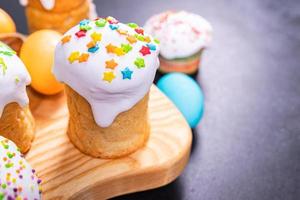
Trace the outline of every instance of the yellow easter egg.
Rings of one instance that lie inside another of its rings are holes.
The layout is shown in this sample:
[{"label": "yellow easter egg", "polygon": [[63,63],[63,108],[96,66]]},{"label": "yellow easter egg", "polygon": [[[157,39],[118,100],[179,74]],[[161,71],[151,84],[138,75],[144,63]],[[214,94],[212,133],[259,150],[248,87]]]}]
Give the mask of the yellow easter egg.
[{"label": "yellow easter egg", "polygon": [[55,31],[51,30],[42,30],[35,32],[28,37],[22,46],[20,53],[20,57],[26,66],[31,76],[32,81],[31,84],[32,88],[41,93],[47,95],[52,95],[61,92],[63,89],[63,84],[59,83],[56,79],[52,73],[52,69],[54,61],[54,53],[56,45],[60,40],[61,34]]},{"label": "yellow easter egg", "polygon": [[12,33],[16,32],[16,28],[15,24],[13,20],[4,10],[0,8],[0,33]]}]

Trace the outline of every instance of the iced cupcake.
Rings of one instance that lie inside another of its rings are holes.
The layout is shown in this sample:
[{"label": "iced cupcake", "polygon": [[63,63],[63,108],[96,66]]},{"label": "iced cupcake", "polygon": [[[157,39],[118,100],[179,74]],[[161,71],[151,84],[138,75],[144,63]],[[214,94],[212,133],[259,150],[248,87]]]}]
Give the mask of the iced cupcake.
[{"label": "iced cupcake", "polygon": [[177,12],[168,11],[163,13],[155,15],[147,21],[144,27],[145,31],[157,38],[161,41],[160,48],[160,71],[164,73],[173,72],[181,72],[189,74],[195,73],[198,69],[203,51],[210,43],[212,36],[212,26],[203,18],[201,16],[183,11]]},{"label": "iced cupcake", "polygon": [[23,157],[16,145],[11,141],[1,136],[0,137],[0,158],[1,162],[0,163],[0,200],[37,200],[41,199],[41,189],[40,185],[41,181],[36,175],[35,170],[31,168],[31,167]]},{"label": "iced cupcake", "polygon": [[158,54],[159,50],[157,42],[150,36],[143,32],[145,31],[134,23],[124,24],[111,17],[102,18],[93,21],[85,20],[68,31],[57,46],[55,53],[55,63],[53,71],[57,79],[65,83],[67,97],[70,116],[69,124],[67,133],[72,143],[81,151],[91,156],[103,158],[114,158],[123,156],[133,152],[144,145],[148,138],[150,132],[150,128],[148,120],[148,108],[149,90],[152,84],[156,70],[159,65]]},{"label": "iced cupcake", "polygon": [[0,134],[16,143],[16,145],[20,148],[22,153],[28,151],[31,146],[31,143],[34,138],[35,123],[29,108],[28,104],[29,100],[26,91],[26,86],[30,84],[31,79],[24,65],[20,59],[16,56],[14,51],[4,44],[0,42],[0,110]]}]

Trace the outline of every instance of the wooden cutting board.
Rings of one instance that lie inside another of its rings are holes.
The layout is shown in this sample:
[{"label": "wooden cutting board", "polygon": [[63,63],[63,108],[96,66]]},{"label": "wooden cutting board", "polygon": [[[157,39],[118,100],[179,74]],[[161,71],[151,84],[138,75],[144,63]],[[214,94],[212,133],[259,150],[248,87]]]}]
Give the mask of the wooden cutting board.
[{"label": "wooden cutting board", "polygon": [[31,165],[36,169],[39,176],[42,180],[43,196],[44,200],[53,199],[105,199],[129,193],[146,190],[159,187],[168,184],[180,175],[188,161],[191,146],[192,136],[191,130],[183,117],[171,102],[154,86],[151,89],[149,106],[150,110],[150,115],[151,133],[150,138],[146,146],[129,156],[123,158],[110,160],[96,159],[85,155],[80,152],[70,143],[66,134],[65,135],[68,121],[68,111],[64,94],[50,97],[44,97],[30,90],[31,107],[37,123],[37,134],[32,147],[26,157]]}]

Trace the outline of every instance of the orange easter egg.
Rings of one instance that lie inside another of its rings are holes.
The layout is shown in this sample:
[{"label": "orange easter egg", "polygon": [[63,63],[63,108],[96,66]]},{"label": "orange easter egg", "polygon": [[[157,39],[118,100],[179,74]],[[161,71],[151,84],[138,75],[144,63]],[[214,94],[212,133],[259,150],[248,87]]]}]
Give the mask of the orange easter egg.
[{"label": "orange easter egg", "polygon": [[51,30],[41,30],[36,32],[35,32],[28,37],[21,48],[20,57],[26,66],[31,76],[32,81],[31,86],[37,91],[43,94],[48,95],[52,95],[61,92],[63,89],[63,84],[59,83],[56,79],[52,73],[52,69],[54,61],[54,53],[56,45],[61,39],[61,34],[55,31]]},{"label": "orange easter egg", "polygon": [[16,32],[16,28],[15,24],[13,20],[4,10],[0,8],[0,33],[12,33]]}]

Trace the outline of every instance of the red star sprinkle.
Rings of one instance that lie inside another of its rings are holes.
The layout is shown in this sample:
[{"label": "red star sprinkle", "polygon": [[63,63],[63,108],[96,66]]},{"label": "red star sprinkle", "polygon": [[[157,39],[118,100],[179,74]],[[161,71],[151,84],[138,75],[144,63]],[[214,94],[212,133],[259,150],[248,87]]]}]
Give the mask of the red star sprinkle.
[{"label": "red star sprinkle", "polygon": [[86,31],[85,30],[81,30],[77,32],[75,33],[77,34],[75,34],[78,38],[86,36]]},{"label": "red star sprinkle", "polygon": [[135,31],[136,33],[144,35],[144,30],[141,28],[136,28]]},{"label": "red star sprinkle", "polygon": [[141,50],[139,52],[144,56],[150,54],[151,54],[150,49],[150,48],[146,46],[142,46]]}]

